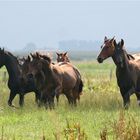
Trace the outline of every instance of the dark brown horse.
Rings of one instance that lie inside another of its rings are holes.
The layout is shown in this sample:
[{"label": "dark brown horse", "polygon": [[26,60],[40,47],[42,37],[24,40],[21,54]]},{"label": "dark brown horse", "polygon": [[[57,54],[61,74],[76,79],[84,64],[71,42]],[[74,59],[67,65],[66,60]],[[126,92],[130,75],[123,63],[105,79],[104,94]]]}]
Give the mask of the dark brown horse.
[{"label": "dark brown horse", "polygon": [[81,82],[80,84],[81,80],[78,76],[71,64],[66,64],[60,65],[62,66],[52,64],[50,58],[46,56],[40,56],[38,53],[29,64],[27,64],[28,70],[28,72],[26,72],[26,79],[30,78],[29,77],[34,80],[34,82],[38,89],[39,90],[41,91],[41,102],[43,102],[47,108],[49,106],[51,109],[54,105],[54,97],[63,93],[65,94],[70,104],[76,104],[76,99],[78,99],[82,91]]},{"label": "dark brown horse", "polygon": [[57,62],[70,62],[70,60],[69,60],[67,52],[63,53],[58,53],[57,51],[56,55],[57,53]]},{"label": "dark brown horse", "polygon": [[10,94],[9,98],[8,103],[9,106],[13,106],[12,103],[13,100],[16,95],[19,94],[19,105],[22,106],[23,106],[24,100],[24,96],[26,93],[34,91],[36,95],[36,102],[39,98],[39,94],[37,90],[32,83],[25,83],[22,78],[21,76],[22,68],[21,70],[21,65],[19,65],[17,58],[12,54],[10,52],[6,51],[5,50],[0,48],[0,69],[3,66],[5,66],[9,75],[8,84],[8,86],[10,90]]},{"label": "dark brown horse", "polygon": [[108,38],[106,37],[105,36],[104,43],[101,48],[103,48],[102,49],[97,59],[99,63],[101,63],[106,59],[111,56],[116,66],[116,72],[117,82],[120,89],[121,94],[123,98],[124,106],[125,108],[129,108],[128,107],[130,103],[130,96],[134,93],[136,94],[139,105],[140,105],[140,60],[135,60],[135,59],[132,55],[128,54],[124,48],[124,41],[122,40],[117,44],[115,39],[114,38],[110,39],[106,39]]}]

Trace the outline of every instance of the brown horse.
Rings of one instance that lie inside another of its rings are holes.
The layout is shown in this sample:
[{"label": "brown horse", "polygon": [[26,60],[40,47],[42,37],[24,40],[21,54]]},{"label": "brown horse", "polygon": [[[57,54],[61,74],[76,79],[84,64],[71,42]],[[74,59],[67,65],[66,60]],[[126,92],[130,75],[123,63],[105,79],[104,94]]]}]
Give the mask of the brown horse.
[{"label": "brown horse", "polygon": [[[82,80],[81,75],[78,69],[74,66],[72,64],[70,61],[69,56],[68,58],[68,53],[67,52],[63,53],[60,53],[56,52],[57,56],[57,62],[59,63],[56,63],[60,66],[64,64],[69,63],[70,66],[71,64],[77,74],[80,80],[81,78]],[[81,86],[79,87],[83,87],[83,81],[81,80],[80,82]],[[57,104],[59,101],[59,95],[56,96],[57,100]],[[80,100],[80,95],[78,98],[79,102]],[[81,88],[81,90],[82,90],[82,89]]]},{"label": "brown horse", "polygon": [[37,53],[36,58],[35,56],[31,62],[27,64],[28,70],[28,72],[26,72],[26,79],[34,80],[34,82],[39,91],[41,91],[41,99],[40,99],[45,105],[47,107],[49,106],[51,109],[54,105],[54,96],[61,95],[59,94],[64,93],[66,96],[70,104],[75,104],[76,106],[76,99],[78,99],[82,91],[81,83],[81,79],[79,79],[79,77],[72,66],[73,65],[68,64],[60,65],[62,66],[52,64],[50,58],[46,56],[42,56]]},{"label": "brown horse", "polygon": [[132,55],[128,54],[124,48],[124,41],[122,40],[117,44],[115,39],[114,38],[110,39],[106,39],[108,38],[106,37],[105,36],[104,43],[101,48],[103,48],[102,49],[97,59],[99,63],[101,63],[106,59],[111,56],[116,66],[116,72],[117,82],[120,89],[121,94],[123,98],[124,106],[125,108],[129,108],[128,107],[130,103],[130,96],[134,93],[136,94],[139,105],[140,105],[140,60],[135,59]]},{"label": "brown horse", "polygon": [[70,62],[70,60],[69,60],[67,52],[63,53],[58,53],[57,51],[56,55],[57,53],[57,62]]}]

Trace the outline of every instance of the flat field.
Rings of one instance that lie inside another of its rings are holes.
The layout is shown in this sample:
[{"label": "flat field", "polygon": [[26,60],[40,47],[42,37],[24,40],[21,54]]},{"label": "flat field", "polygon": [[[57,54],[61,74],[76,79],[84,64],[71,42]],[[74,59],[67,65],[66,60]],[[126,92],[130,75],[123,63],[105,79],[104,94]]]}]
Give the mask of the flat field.
[{"label": "flat field", "polygon": [[[131,105],[129,110],[124,111],[122,104],[122,98],[119,91],[116,81],[115,72],[115,67],[112,61],[108,61],[102,64],[98,64],[96,61],[92,61],[88,62],[84,61],[82,62],[74,62],[80,71],[84,82],[84,87],[83,94],[80,101],[76,107],[69,106],[66,98],[62,95],[58,106],[56,105],[54,110],[45,110],[45,108],[38,108],[34,100],[34,93],[28,93],[25,97],[25,106],[22,108],[11,108],[7,105],[7,101],[9,96],[9,90],[6,83],[4,79],[4,74],[5,68],[0,69],[0,139],[3,140],[101,140],[140,140],[140,108],[138,107],[135,95],[131,96]],[[18,107],[18,94],[13,103]]]}]

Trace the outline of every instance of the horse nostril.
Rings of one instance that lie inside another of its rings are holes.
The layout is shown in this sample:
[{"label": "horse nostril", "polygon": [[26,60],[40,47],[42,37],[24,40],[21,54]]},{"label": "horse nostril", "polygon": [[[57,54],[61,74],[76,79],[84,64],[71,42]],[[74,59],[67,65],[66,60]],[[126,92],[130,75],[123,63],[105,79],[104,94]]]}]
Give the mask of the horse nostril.
[{"label": "horse nostril", "polygon": [[103,59],[100,57],[98,57],[97,60],[100,64],[101,63],[103,62]]}]

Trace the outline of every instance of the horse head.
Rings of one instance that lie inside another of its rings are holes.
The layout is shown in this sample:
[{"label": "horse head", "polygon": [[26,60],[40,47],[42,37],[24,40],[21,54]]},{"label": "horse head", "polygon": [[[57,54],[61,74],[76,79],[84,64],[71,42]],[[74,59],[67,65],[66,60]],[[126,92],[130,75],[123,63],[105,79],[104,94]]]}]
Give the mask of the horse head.
[{"label": "horse head", "polygon": [[56,52],[57,56],[57,62],[70,62],[68,56],[67,52],[63,53],[60,53]]},{"label": "horse head", "polygon": [[114,36],[112,39],[108,39],[106,36],[104,39],[104,42],[102,46],[101,47],[102,50],[101,51],[97,58],[97,60],[100,64],[101,63],[106,59],[109,57],[113,56],[115,49],[116,43],[116,39],[115,41]]}]

